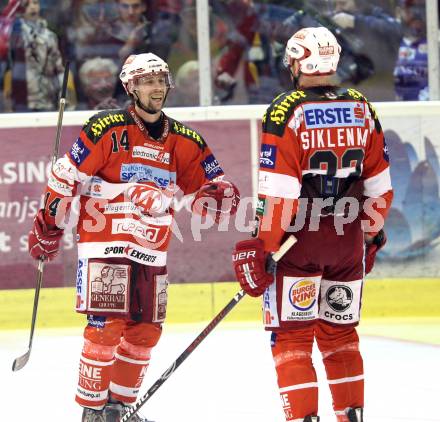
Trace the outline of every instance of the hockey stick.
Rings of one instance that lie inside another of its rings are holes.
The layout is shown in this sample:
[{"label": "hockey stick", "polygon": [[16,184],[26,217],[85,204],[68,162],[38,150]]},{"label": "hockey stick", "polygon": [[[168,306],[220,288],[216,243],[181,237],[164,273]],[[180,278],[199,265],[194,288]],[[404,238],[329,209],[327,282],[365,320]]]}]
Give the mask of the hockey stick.
[{"label": "hockey stick", "polygon": [[[175,371],[186,359],[226,316],[240,301],[245,295],[244,291],[240,290],[231,300],[214,318],[196,338],[162,375],[149,389],[123,416],[120,421],[125,422],[129,420],[151,397],[159,388]],[[279,250],[274,254],[272,256],[273,261],[278,262],[288,250],[296,243],[297,239],[291,234],[281,246]]]},{"label": "hockey stick", "polygon": [[[44,263],[44,259],[40,259],[38,263],[37,283],[35,291],[32,316],[31,327],[29,340],[28,351],[23,355],[15,359],[12,366],[12,371],[17,371],[23,368],[27,363],[30,357],[36,320],[39,299],[39,295],[43,279]],[[51,164],[52,164],[52,169],[58,157],[61,133],[63,116],[66,100],[66,94],[69,69],[69,62],[66,62],[64,73],[60,99],[59,100],[59,106],[58,115],[57,130]]]}]

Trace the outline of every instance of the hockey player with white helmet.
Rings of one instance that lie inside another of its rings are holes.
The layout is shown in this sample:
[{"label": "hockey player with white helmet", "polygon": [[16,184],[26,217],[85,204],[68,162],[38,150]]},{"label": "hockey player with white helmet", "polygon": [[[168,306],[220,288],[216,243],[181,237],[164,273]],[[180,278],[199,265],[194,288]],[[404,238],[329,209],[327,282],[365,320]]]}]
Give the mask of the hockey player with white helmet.
[{"label": "hockey player with white helmet", "polygon": [[[266,330],[272,331],[271,346],[285,418],[287,422],[318,422],[318,383],[312,360],[312,347],[315,339],[321,352],[333,400],[333,406],[337,422],[363,422],[364,394],[364,371],[356,327],[359,323],[363,280],[372,269],[377,251],[384,245],[386,239],[382,227],[393,198],[386,144],[381,126],[373,107],[359,91],[337,87],[332,78],[337,69],[341,48],[333,34],[324,27],[309,27],[296,32],[287,43],[284,62],[291,74],[293,89],[281,94],[274,99],[263,118],[256,229],[253,239],[238,242],[233,253],[233,263],[237,278],[243,290],[251,296],[263,296],[263,318]],[[289,225],[298,240],[276,265],[267,266],[271,253],[275,252],[286,238]]]},{"label": "hockey player with white helmet", "polygon": [[[123,66],[120,74],[120,78],[125,90],[129,96],[132,96],[137,107],[149,114],[154,115],[160,112],[170,89],[174,87],[172,77],[167,63],[153,53],[144,53],[146,54],[132,55],[127,59]],[[155,78],[158,78],[164,86],[164,89],[155,96],[148,97],[144,100],[141,100],[143,86],[152,84]]]},{"label": "hockey player with white helmet", "polygon": [[[54,165],[45,194],[44,209],[39,210],[29,237],[29,252],[34,259],[51,260],[56,257],[63,232],[61,225],[63,204],[76,195],[80,195],[80,208],[77,228],[78,242],[78,266],[76,288],[76,311],[87,315],[88,323],[84,331],[84,345],[81,353],[76,401],[84,407],[82,422],[117,422],[136,399],[150,360],[151,352],[159,340],[166,314],[168,277],[166,265],[167,251],[171,237],[174,211],[170,205],[174,194],[180,189],[184,195],[194,194],[192,211],[210,217],[218,223],[225,217],[236,212],[239,200],[238,189],[225,179],[222,169],[201,135],[196,131],[166,115],[162,109],[173,82],[167,63],[152,53],[128,56],[120,74],[121,82],[134,103],[126,109],[108,110],[96,114],[86,122],[72,148]],[[130,420],[141,422],[147,420],[136,414]]]}]

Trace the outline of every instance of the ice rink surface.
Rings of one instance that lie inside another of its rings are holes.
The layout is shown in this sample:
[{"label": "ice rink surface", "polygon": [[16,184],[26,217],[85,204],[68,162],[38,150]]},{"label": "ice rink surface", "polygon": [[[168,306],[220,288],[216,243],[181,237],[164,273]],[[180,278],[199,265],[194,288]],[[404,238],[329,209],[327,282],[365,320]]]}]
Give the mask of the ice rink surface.
[{"label": "ice rink surface", "polygon": [[[141,413],[156,422],[284,422],[279,399],[269,343],[269,335],[257,324],[228,323],[224,322],[211,333],[142,408]],[[46,330],[36,330],[30,362],[20,371],[13,374],[11,367],[14,359],[27,351],[28,331],[0,332],[0,370],[2,406],[0,421],[80,422],[82,409],[74,402],[79,356],[82,345],[82,329]],[[440,422],[440,347],[436,346],[374,337],[362,336],[361,343],[366,375],[366,399],[365,422]],[[176,325],[165,326],[163,335],[152,356],[152,361],[141,391],[146,391],[203,329],[204,325]],[[322,422],[334,422],[329,391],[319,353],[315,349],[314,358],[320,384],[320,414]]]}]

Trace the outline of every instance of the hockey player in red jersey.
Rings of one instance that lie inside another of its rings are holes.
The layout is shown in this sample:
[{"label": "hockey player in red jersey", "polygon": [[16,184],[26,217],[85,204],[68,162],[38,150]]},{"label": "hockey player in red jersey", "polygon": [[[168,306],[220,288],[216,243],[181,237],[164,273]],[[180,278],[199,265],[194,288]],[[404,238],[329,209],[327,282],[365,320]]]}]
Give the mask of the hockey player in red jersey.
[{"label": "hockey player in red jersey", "polygon": [[[80,360],[79,377],[76,400],[84,408],[82,421],[119,421],[126,408],[135,401],[150,360],[151,351],[158,342],[166,313],[168,280],[166,265],[166,256],[173,220],[172,197],[179,188],[185,195],[194,194],[193,211],[204,215],[208,214],[218,222],[226,215],[235,214],[239,199],[237,187],[225,180],[220,165],[199,133],[164,114],[162,108],[172,84],[172,78],[167,64],[153,53],[129,56],[121,70],[120,79],[133,104],[126,109],[104,111],[93,116],[86,122],[72,148],[54,165],[45,194],[45,207],[38,212],[29,236],[29,251],[33,258],[51,260],[56,256],[63,231],[60,227],[66,203],[75,195],[80,196],[80,209],[77,227],[78,241],[78,257],[76,310],[87,315],[88,323],[84,331],[84,344]],[[136,414],[131,420],[138,421],[146,420]]]},{"label": "hockey player in red jersey", "polygon": [[[364,275],[372,270],[376,252],[386,243],[382,226],[393,197],[386,144],[381,126],[373,107],[357,90],[341,88],[333,83],[332,76],[336,71],[341,50],[334,35],[324,27],[302,29],[292,36],[286,45],[285,64],[290,70],[294,87],[274,99],[263,118],[260,162],[256,238],[238,242],[233,253],[233,262],[237,278],[245,292],[252,296],[263,296],[263,316],[266,329],[272,331],[271,344],[285,419],[290,422],[318,422],[318,382],[312,360],[312,346],[315,339],[322,356],[333,400],[333,408],[338,422],[363,422],[364,394],[364,372],[356,327],[359,322]],[[278,248],[289,232],[294,230],[297,242],[276,265],[274,273],[266,270],[268,256]]]}]

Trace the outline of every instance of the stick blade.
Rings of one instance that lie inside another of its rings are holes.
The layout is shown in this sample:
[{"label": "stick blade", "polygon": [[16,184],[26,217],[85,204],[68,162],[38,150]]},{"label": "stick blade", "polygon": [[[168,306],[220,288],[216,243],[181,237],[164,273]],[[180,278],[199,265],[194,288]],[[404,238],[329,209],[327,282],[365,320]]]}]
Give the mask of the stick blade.
[{"label": "stick blade", "polygon": [[12,371],[16,372],[17,371],[23,368],[27,363],[29,359],[30,355],[30,351],[28,351],[28,352],[21,356],[15,359],[12,366]]}]

